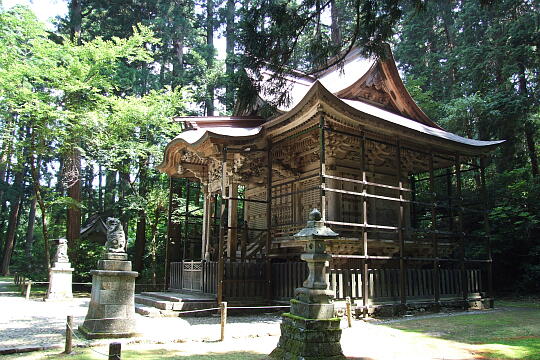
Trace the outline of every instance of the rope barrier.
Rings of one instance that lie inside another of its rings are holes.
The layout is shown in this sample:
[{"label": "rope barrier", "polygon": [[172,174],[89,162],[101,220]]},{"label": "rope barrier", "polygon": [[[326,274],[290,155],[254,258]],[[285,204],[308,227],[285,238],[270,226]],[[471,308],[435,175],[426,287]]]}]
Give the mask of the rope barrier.
[{"label": "rope barrier", "polygon": [[281,306],[235,306],[228,306],[228,309],[260,309],[279,308],[290,308],[290,305],[285,305]]},{"label": "rope barrier", "polygon": [[75,336],[78,340],[82,341],[90,350],[100,355],[104,356],[108,358],[109,356],[109,354],[105,354],[98,351],[92,348],[91,344],[85,339],[83,339],[77,335],[77,334],[69,324],[68,322],[67,325],[70,330]]}]

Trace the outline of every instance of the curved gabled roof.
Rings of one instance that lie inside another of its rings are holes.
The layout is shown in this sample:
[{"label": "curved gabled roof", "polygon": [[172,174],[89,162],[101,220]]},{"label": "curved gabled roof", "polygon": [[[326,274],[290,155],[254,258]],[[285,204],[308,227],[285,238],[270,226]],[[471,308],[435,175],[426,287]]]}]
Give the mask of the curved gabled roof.
[{"label": "curved gabled roof", "polygon": [[[494,141],[484,141],[465,138],[442,129],[438,127],[433,127],[419,122],[387,110],[364,101],[356,100],[342,99],[333,94],[320,82],[316,81],[298,104],[288,112],[262,125],[272,133],[276,133],[283,123],[302,111],[305,105],[312,102],[313,98],[324,99],[324,102],[332,105],[330,106],[345,108],[359,120],[364,122],[366,126],[371,126],[380,130],[381,133],[392,131],[404,134],[409,134],[446,142],[452,143],[458,146],[480,149],[481,148],[488,148],[504,142],[504,140]],[[367,118],[370,122],[366,122]]]}]

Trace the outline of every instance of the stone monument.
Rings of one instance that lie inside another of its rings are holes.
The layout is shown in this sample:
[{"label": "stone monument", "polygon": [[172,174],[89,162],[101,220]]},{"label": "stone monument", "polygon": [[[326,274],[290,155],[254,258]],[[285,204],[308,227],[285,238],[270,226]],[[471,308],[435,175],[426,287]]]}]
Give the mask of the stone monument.
[{"label": "stone monument", "polygon": [[291,300],[291,309],[289,313],[282,314],[281,335],[277,346],[268,357],[273,359],[334,360],[346,359],[342,352],[340,341],[341,336],[340,319],[334,315],[333,293],[328,288],[328,283],[326,279],[326,268],[331,257],[325,251],[325,240],[335,238],[339,235],[326,227],[321,219],[321,213],[315,208],[310,214],[310,219],[305,228],[295,235],[295,239],[306,240],[305,253],[301,255],[301,259],[307,262],[309,271],[308,278],[304,281],[303,287],[295,289],[295,298]]},{"label": "stone monument", "polygon": [[64,238],[56,240],[58,244],[54,258],[53,265],[49,270],[49,285],[45,300],[46,301],[51,301],[68,300],[73,298],[72,291],[72,273],[74,269],[72,268],[67,255],[67,240]]},{"label": "stone monument", "polygon": [[134,301],[135,279],[138,275],[136,271],[131,271],[132,267],[125,250],[126,240],[120,221],[115,218],[108,218],[106,222],[107,228],[107,240],[105,246],[106,250],[98,263],[97,270],[92,270],[92,285],[91,298],[87,315],[83,324],[78,329],[88,338],[115,338],[135,336],[135,308]]}]

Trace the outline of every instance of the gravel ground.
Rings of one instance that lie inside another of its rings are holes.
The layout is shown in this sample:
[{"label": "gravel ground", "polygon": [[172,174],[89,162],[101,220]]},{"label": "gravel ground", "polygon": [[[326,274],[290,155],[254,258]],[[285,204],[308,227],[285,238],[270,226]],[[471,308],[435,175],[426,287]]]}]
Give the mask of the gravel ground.
[{"label": "gravel ground", "polygon": [[[143,337],[121,340],[128,347],[140,347],[142,343],[165,344],[169,346],[181,347],[193,353],[203,354],[213,351],[252,351],[256,348],[262,354],[266,354],[274,348],[279,338],[280,317],[276,314],[265,314],[245,316],[229,316],[226,331],[228,340],[224,342],[216,342],[220,335],[219,316],[183,318],[147,318],[137,314],[137,328]],[[83,323],[87,310],[89,298],[74,299],[68,302],[45,302],[37,300],[26,300],[19,296],[6,296],[0,293],[0,352],[7,348],[17,348],[63,346],[66,315],[73,315],[75,327]],[[418,335],[406,333],[387,327],[355,320],[352,328],[346,328],[346,321],[342,322],[343,333],[341,342],[345,355],[350,359],[418,359],[474,359],[470,345],[435,339],[426,342],[418,339]],[[111,340],[88,340],[75,338],[73,342],[77,345],[91,345],[108,344]]]}]

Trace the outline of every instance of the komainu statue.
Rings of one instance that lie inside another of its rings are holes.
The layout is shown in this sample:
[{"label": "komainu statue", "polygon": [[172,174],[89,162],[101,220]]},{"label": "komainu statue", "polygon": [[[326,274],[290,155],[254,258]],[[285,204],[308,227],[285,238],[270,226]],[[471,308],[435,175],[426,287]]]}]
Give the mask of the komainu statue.
[{"label": "komainu statue", "polygon": [[57,240],[58,244],[54,258],[53,262],[68,263],[69,261],[67,251],[68,251],[67,240],[68,239],[62,238]]},{"label": "komainu statue", "polygon": [[122,225],[119,219],[115,218],[109,217],[106,222],[107,230],[107,240],[105,245],[107,252],[118,253],[126,253],[126,240]]}]

